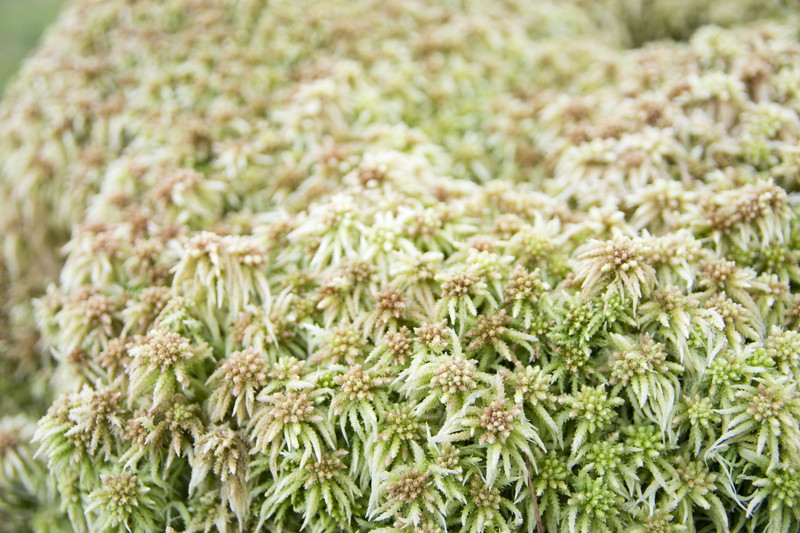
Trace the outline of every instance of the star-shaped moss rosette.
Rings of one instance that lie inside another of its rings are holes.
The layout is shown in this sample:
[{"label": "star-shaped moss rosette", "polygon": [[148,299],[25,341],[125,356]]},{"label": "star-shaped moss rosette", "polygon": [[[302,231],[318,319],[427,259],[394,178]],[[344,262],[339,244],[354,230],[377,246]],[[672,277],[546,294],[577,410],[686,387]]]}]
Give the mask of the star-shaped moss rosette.
[{"label": "star-shaped moss rosette", "polygon": [[800,296],[800,203],[800,44],[797,6],[781,1],[449,1],[75,0],[26,64],[0,106],[0,228],[0,519],[7,531],[251,532],[460,531],[472,533],[707,532],[794,533],[800,526]]}]

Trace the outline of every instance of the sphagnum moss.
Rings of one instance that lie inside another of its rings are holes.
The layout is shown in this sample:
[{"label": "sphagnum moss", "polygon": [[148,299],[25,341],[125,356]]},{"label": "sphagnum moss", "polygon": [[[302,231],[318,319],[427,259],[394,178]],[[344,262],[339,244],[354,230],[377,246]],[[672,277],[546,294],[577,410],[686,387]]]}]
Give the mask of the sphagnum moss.
[{"label": "sphagnum moss", "polygon": [[800,528],[800,293],[800,202],[800,49],[796,7],[780,0],[490,2],[190,0],[75,0],[25,66],[1,105],[0,166],[0,300],[0,530],[174,532],[522,531],[555,533],[794,532]]}]

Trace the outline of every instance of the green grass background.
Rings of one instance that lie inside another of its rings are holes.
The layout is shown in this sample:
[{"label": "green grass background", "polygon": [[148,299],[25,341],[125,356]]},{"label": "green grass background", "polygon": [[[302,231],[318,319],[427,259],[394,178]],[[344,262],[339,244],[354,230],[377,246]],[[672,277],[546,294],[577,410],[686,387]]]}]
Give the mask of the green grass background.
[{"label": "green grass background", "polygon": [[20,63],[24,58],[38,43],[43,32],[49,24],[55,20],[65,0],[0,0],[0,94],[11,76],[18,70]]}]

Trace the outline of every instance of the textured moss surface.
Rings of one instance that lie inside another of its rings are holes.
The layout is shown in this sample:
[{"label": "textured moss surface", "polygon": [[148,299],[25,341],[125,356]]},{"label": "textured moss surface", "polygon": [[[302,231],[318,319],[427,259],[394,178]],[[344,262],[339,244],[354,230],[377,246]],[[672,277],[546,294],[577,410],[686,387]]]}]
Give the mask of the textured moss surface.
[{"label": "textured moss surface", "polygon": [[800,55],[796,7],[777,1],[441,1],[81,0],[68,7],[0,104],[0,305],[0,528],[12,531],[302,531],[795,532],[800,524],[800,297],[799,299]]}]

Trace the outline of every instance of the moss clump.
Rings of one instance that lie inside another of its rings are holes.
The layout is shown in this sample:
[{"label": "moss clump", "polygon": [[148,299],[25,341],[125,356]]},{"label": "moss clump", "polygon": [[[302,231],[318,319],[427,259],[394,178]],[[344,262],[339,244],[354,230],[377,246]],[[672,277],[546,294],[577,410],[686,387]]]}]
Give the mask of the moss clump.
[{"label": "moss clump", "polygon": [[0,526],[14,531],[435,531],[496,532],[795,531],[800,524],[800,402],[798,220],[800,46],[793,11],[777,1],[762,12],[782,22],[751,21],[753,2],[705,2],[666,20],[675,2],[341,2],[82,0],[69,7],[10,90],[0,111],[7,134],[0,137],[0,186],[3,192],[0,344],[3,389],[0,426]]}]

